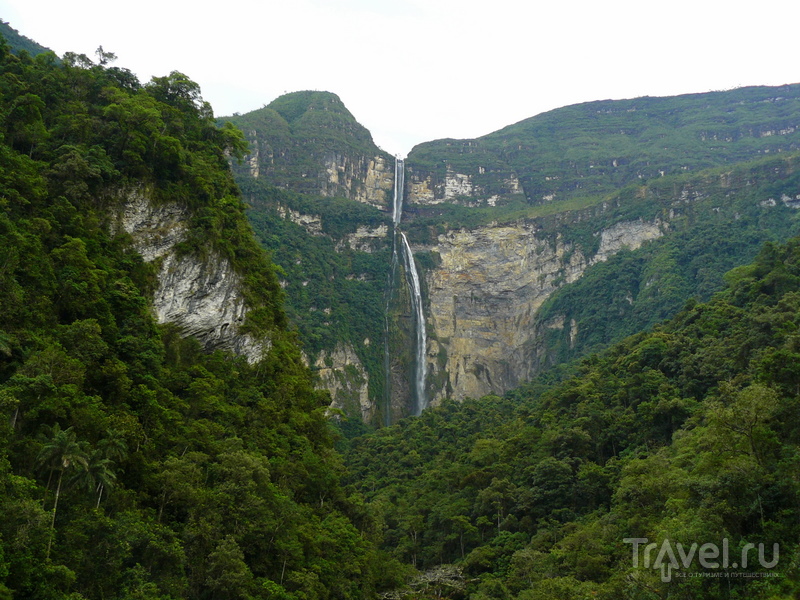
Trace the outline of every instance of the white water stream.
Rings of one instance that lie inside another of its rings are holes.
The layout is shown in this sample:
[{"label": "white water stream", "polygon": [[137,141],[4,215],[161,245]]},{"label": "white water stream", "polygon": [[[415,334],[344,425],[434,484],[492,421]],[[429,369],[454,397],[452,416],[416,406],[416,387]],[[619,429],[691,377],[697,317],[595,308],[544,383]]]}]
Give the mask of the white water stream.
[{"label": "white water stream", "polygon": [[[425,382],[427,373],[426,352],[427,338],[420,279],[409,243],[405,235],[399,228],[402,216],[404,187],[404,161],[397,157],[395,165],[395,179],[392,216],[394,231],[392,262],[387,291],[385,336],[386,340],[385,362],[387,391],[391,383],[390,370],[391,364],[388,341],[389,337],[389,310],[396,270],[401,254],[412,301],[412,306],[414,317],[415,341],[414,388],[414,414],[418,416],[428,405],[425,390]],[[390,424],[391,403],[387,401],[386,414],[386,425]],[[398,244],[398,232],[402,243]]]}]

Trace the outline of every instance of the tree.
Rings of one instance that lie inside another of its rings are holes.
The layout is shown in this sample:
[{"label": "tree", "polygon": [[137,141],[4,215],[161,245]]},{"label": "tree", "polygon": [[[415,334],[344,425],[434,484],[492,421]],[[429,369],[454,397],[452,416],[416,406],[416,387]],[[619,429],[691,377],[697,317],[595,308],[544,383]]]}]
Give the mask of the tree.
[{"label": "tree", "polygon": [[240,598],[249,598],[254,584],[254,578],[245,561],[245,557],[243,552],[233,536],[228,535],[219,542],[216,548],[208,557],[208,575],[205,583],[212,591],[213,597],[228,600],[234,600]]},{"label": "tree", "polygon": [[53,539],[55,532],[55,522],[64,473],[78,467],[86,468],[88,464],[85,448],[87,443],[78,441],[72,427],[62,430],[57,422],[52,431],[52,437],[45,442],[37,457],[37,461],[41,466],[49,467],[52,476],[53,471],[58,471],[58,476],[54,502],[52,511],[51,532],[46,555],[49,559]]},{"label": "tree", "polygon": [[[717,432],[725,450],[734,453],[741,451],[752,456],[761,467],[765,466],[770,447],[775,443],[775,436],[768,423],[779,407],[779,399],[776,392],[770,388],[759,384],[753,384],[742,390],[734,393],[732,401],[728,404],[714,403],[710,405],[709,418],[713,430]],[[746,446],[743,450],[738,450],[741,442]]]},{"label": "tree", "polygon": [[106,489],[110,489],[116,483],[116,475],[113,470],[114,463],[111,459],[107,458],[101,450],[94,450],[89,456],[85,465],[81,465],[71,478],[70,483],[84,488],[88,491],[97,493],[97,499],[95,508],[99,508],[103,493]]},{"label": "tree", "polygon": [[95,52],[98,58],[98,63],[100,66],[104,66],[117,60],[117,55],[111,52],[105,52],[101,44]]},{"label": "tree", "polygon": [[12,353],[12,344],[11,337],[3,331],[0,331],[0,354],[6,357],[10,357]]}]

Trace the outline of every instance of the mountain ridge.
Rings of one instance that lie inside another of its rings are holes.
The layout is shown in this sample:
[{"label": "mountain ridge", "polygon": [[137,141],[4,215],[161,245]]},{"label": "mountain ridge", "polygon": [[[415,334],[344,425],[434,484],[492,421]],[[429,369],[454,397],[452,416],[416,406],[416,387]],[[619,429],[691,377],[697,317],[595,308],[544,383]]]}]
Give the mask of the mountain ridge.
[{"label": "mountain ridge", "polygon": [[[436,140],[415,146],[407,158],[413,187],[427,184],[426,194],[409,187],[411,203],[426,204],[458,200],[459,193],[447,194],[447,184],[457,175],[465,182],[460,185],[462,200],[485,205],[488,197],[497,196],[495,202],[509,202],[522,193],[527,202],[533,204],[558,202],[580,195],[602,195],[635,181],[746,160],[768,153],[791,151],[800,147],[800,121],[797,116],[800,99],[800,84],[776,87],[752,86],[725,92],[711,92],[668,97],[644,97],[627,100],[596,101],[567,106],[534,116],[475,139],[459,140]],[[519,182],[509,189],[508,178]]]},{"label": "mountain ridge", "polygon": [[[693,293],[705,298],[722,284],[721,272],[752,258],[762,241],[785,239],[796,230],[792,157],[800,139],[800,85],[778,87],[754,87],[718,93],[584,103],[538,115],[474,140],[452,140],[417,146],[408,159],[402,227],[412,245],[423,279],[426,319],[429,323],[427,394],[437,402],[445,398],[502,393],[543,369],[619,339],[635,326],[647,327],[675,312]],[[408,298],[399,299],[389,308],[392,354],[399,357],[388,380],[376,355],[375,338],[381,339],[374,301],[368,310],[343,290],[366,276],[353,268],[369,250],[369,297],[377,298],[379,282],[387,278],[388,258],[379,254],[391,240],[391,231],[377,229],[378,217],[346,209],[345,199],[330,201],[318,186],[316,200],[269,200],[268,186],[285,181],[260,176],[258,192],[245,168],[236,172],[241,188],[250,191],[251,218],[258,220],[283,269],[296,274],[286,280],[292,314],[312,351],[310,361],[333,356],[342,381],[361,382],[339,406],[351,405],[346,414],[404,413],[408,389]],[[330,333],[349,330],[330,315],[353,315],[354,309],[368,315],[374,329],[360,339],[348,333],[344,347]],[[690,241],[702,222],[709,248],[722,230],[736,231],[744,245],[718,244],[726,252],[714,254]],[[542,200],[528,197],[533,176],[549,185],[573,188],[568,195]],[[333,236],[327,256],[316,258],[321,235],[332,221],[350,223]],[[277,224],[266,226],[269,213],[307,231],[276,236]],[[341,293],[309,275],[322,272],[341,287]],[[579,281],[585,273],[606,296],[604,300]],[[357,235],[368,242],[345,252],[346,238]],[[692,259],[675,246],[674,238],[696,248]],[[380,380],[386,380],[394,408],[386,406]],[[556,130],[563,139],[543,153],[534,150],[548,145]],[[602,239],[618,240],[597,256]],[[538,284],[527,271],[543,268]],[[644,158],[626,162],[625,156],[640,152]],[[634,259],[613,257],[620,252],[633,252]],[[671,276],[662,270],[670,263],[678,270]],[[360,376],[345,376],[348,363]],[[330,386],[336,396],[344,394],[340,385]],[[773,229],[757,230],[765,218]],[[583,301],[575,301],[575,289],[583,290]],[[370,409],[364,410],[364,394],[370,397]],[[510,275],[506,283],[498,279],[499,272]],[[287,242],[295,249],[291,253],[280,247]],[[553,264],[538,261],[552,254]],[[508,305],[508,297],[516,298],[515,309]],[[376,206],[388,217],[388,205]],[[494,274],[480,265],[496,265]],[[613,279],[599,281],[601,271]],[[529,253],[535,247],[545,254]]]}]

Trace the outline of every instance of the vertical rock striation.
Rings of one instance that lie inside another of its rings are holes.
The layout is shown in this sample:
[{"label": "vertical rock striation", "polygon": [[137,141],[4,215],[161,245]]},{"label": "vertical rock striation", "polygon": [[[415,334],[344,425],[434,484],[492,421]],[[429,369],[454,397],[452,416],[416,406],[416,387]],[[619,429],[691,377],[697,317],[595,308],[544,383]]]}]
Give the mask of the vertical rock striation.
[{"label": "vertical rock striation", "polygon": [[433,249],[441,259],[438,267],[427,273],[430,335],[437,340],[429,345],[429,369],[442,384],[433,397],[436,403],[446,396],[460,399],[505,392],[531,376],[536,364],[535,318],[544,301],[561,286],[576,281],[590,265],[606,259],[624,247],[635,249],[645,242],[663,235],[663,223],[657,222],[630,221],[618,223],[598,233],[601,239],[600,250],[590,258],[557,235],[554,239],[541,231],[535,222],[522,222],[514,225],[481,227],[474,230],[452,231],[439,236],[438,243]]},{"label": "vertical rock striation", "polygon": [[243,295],[241,278],[234,270],[229,260],[212,251],[202,258],[177,252],[175,246],[186,238],[189,213],[186,208],[174,203],[154,204],[143,189],[128,194],[116,218],[116,230],[130,234],[135,248],[146,262],[156,262],[158,266],[158,284],[153,299],[153,309],[159,323],[175,323],[185,336],[196,337],[207,350],[224,349],[246,356],[249,362],[257,362],[269,346],[269,342],[258,340],[248,334],[239,333],[239,328],[244,322],[248,309]]}]

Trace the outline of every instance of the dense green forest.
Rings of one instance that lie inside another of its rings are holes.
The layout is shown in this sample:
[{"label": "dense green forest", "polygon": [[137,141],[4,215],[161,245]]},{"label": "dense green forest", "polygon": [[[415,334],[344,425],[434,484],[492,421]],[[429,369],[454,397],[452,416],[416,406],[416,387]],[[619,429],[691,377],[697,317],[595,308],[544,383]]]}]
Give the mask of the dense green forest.
[{"label": "dense green forest", "polygon": [[[727,288],[706,304],[690,303],[673,319],[572,367],[554,371],[505,396],[446,403],[415,418],[350,441],[346,456],[352,482],[368,499],[368,507],[382,525],[385,550],[423,570],[447,562],[455,565],[459,593],[476,599],[691,598],[791,598],[800,587],[797,565],[800,443],[800,337],[800,239],[783,246],[768,244],[751,265],[735,269],[726,276]],[[672,544],[729,544],[731,561],[725,573],[689,560],[665,583],[655,558],[665,539]],[[658,546],[645,569],[642,555],[636,568],[626,538],[646,538]],[[732,566],[747,544],[764,544],[764,560],[757,564],[753,553],[747,568]],[[774,558],[773,544],[779,544],[779,563],[768,568]]]},{"label": "dense green forest", "polygon": [[[315,388],[298,341],[312,354],[344,341],[358,348],[370,373],[381,369],[381,340],[389,241],[379,239],[370,253],[340,245],[359,226],[387,226],[386,213],[352,201],[296,193],[262,181],[248,181],[240,193],[229,166],[248,151],[241,130],[217,122],[195,83],[178,71],[143,84],[99,48],[97,56],[14,53],[0,43],[0,529],[0,598],[294,600],[365,598],[543,599],[794,598],[800,588],[800,403],[800,238],[765,245],[752,264],[721,272],[751,258],[765,228],[776,241],[795,232],[796,214],[787,206],[760,206],[761,193],[778,199],[798,182],[793,157],[772,159],[736,171],[753,185],[739,197],[708,194],[674,223],[676,232],[637,253],[624,251],[548,302],[542,320],[565,314],[591,333],[577,346],[550,339],[559,366],[507,394],[444,404],[375,432],[353,419],[330,417],[330,395]],[[223,351],[210,352],[151,314],[159,264],[143,262],[129,235],[112,226],[113,215],[132,192],[144,189],[157,203],[177,203],[189,210],[188,234],[176,251],[203,259],[213,251],[228,259],[241,278],[249,310],[243,330],[268,342],[269,351],[256,363]],[[698,180],[675,176],[618,195],[624,218],[653,219],[668,209],[657,200]],[[333,132],[353,127],[326,95],[300,97]],[[705,567],[702,548],[688,558],[681,552],[695,543],[730,548],[731,564]],[[297,98],[265,108],[262,114],[298,128]],[[577,220],[562,231],[589,248],[597,245],[596,227]],[[320,235],[312,236],[279,212],[290,209],[319,217]],[[705,297],[724,285],[708,302],[689,301],[675,317],[641,333],[693,294]],[[423,241],[442,225],[420,218],[409,231]],[[665,578],[663,540],[683,544]],[[633,336],[580,362],[567,362],[629,333]],[[656,544],[634,564],[631,538]],[[371,392],[381,397],[381,377],[370,377]],[[612,313],[627,311],[613,328]],[[472,214],[455,207],[454,219]]]},{"label": "dense green forest", "polygon": [[[177,71],[142,85],[129,71],[112,66],[112,55],[100,51],[95,62],[83,55],[13,55],[3,43],[0,53],[0,401],[0,597],[47,599],[79,598],[361,598],[397,582],[402,569],[373,546],[373,524],[358,498],[340,484],[343,468],[325,412],[330,397],[314,388],[285,315],[278,277],[254,238],[227,162],[244,150],[242,134],[232,127],[218,127],[196,84]],[[173,326],[156,324],[150,309],[157,271],[133,250],[130,235],[112,232],[111,215],[132,190],[148,189],[155,202],[177,202],[190,210],[189,234],[178,250],[203,258],[211,249],[228,258],[241,276],[250,310],[245,329],[269,341],[271,351],[256,365],[224,352],[204,353],[196,341],[182,338]]]}]

